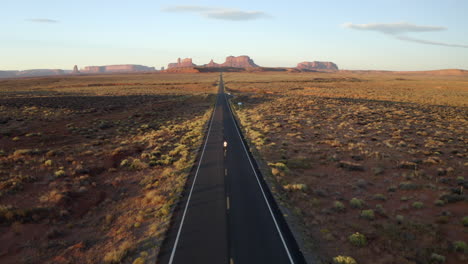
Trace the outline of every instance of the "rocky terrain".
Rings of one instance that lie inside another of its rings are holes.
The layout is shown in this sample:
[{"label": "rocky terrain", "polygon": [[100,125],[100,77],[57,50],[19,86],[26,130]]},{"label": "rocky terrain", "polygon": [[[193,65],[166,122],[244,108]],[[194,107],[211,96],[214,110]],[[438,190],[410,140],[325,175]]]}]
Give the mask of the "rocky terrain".
[{"label": "rocky terrain", "polygon": [[326,62],[314,61],[312,62],[304,62],[298,63],[297,67],[295,68],[302,70],[320,71],[321,70],[338,71],[338,67],[335,63],[331,62]]}]

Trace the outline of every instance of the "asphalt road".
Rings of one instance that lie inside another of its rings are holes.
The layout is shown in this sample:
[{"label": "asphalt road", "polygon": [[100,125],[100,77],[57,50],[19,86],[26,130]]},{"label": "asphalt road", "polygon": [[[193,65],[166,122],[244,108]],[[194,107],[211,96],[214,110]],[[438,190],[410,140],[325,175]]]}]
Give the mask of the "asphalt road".
[{"label": "asphalt road", "polygon": [[[224,90],[224,84],[221,75],[217,101],[197,167],[192,171],[183,200],[176,209],[173,222],[159,254],[159,263],[168,264],[180,264],[193,263],[208,264],[239,263],[244,264],[301,263],[305,262],[297,246],[255,164],[251,159],[230,110]],[[223,148],[224,138],[229,143],[225,152]]]}]

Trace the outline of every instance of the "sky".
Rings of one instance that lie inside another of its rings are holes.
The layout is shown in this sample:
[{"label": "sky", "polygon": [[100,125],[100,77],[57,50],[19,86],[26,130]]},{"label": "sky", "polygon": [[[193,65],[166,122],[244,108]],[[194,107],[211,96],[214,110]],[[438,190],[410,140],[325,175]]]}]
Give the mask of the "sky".
[{"label": "sky", "polygon": [[80,68],[92,65],[127,64],[140,64],[159,68],[179,58],[192,57],[195,64],[206,64],[212,59],[221,64],[227,56],[249,55],[258,65],[268,67],[292,67],[303,61],[332,61],[342,69],[361,70],[428,70],[452,68],[468,69],[468,0],[319,0],[290,0],[286,1],[242,0],[231,1],[209,0],[196,1],[120,0],[84,0],[76,1],[54,0],[0,0],[0,70],[19,70],[45,68],[54,69],[72,69],[75,64]]}]

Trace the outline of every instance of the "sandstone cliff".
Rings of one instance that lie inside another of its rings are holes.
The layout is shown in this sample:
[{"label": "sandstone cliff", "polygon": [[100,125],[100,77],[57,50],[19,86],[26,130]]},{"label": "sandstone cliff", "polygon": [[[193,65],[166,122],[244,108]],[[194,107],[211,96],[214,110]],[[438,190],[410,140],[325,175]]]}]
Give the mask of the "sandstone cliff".
[{"label": "sandstone cliff", "polygon": [[194,67],[197,65],[193,64],[193,63],[191,58],[186,58],[182,60],[179,57],[178,60],[176,63],[169,63],[168,65],[168,69],[175,68],[181,68]]},{"label": "sandstone cliff", "polygon": [[212,60],[207,64],[203,66],[212,68],[219,67],[242,68],[250,68],[259,67],[259,66],[255,64],[253,60],[248,56],[243,55],[245,56],[236,56],[238,57],[232,56],[228,56],[225,61],[225,62],[221,64],[216,63]]},{"label": "sandstone cliff", "polygon": [[302,70],[311,70],[316,71],[316,70],[320,71],[321,70],[334,71],[338,71],[338,67],[335,63],[331,62],[326,62],[315,61],[311,62],[302,62],[298,64],[296,68]]},{"label": "sandstone cliff", "polygon": [[232,56],[228,56],[223,64],[221,64],[221,67],[227,67],[244,68],[259,67],[259,66],[255,64],[253,60],[248,56],[240,56],[236,57]]},{"label": "sandstone cliff", "polygon": [[[199,67],[214,68],[249,68],[260,67],[255,64],[253,60],[248,56],[228,56],[223,64],[215,63],[212,59],[209,63]],[[180,57],[176,63],[171,63],[168,65],[168,69],[181,68],[189,68],[198,67],[198,66],[193,63],[191,58],[188,58],[181,60]]]},{"label": "sandstone cliff", "polygon": [[207,67],[220,67],[220,64],[214,62],[212,58],[211,61],[207,64],[203,66]]}]

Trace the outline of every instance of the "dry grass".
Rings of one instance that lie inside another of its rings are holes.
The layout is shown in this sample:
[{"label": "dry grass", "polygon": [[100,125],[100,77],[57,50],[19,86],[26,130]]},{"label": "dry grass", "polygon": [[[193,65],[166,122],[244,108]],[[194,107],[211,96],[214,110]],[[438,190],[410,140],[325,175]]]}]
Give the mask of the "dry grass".
[{"label": "dry grass", "polygon": [[[210,115],[216,92],[217,74],[146,74],[142,75],[115,75],[36,78],[0,81],[0,222],[0,263],[104,263],[120,263],[138,258],[153,262],[168,226],[173,208],[179,198],[203,136],[203,128]],[[60,229],[59,236],[42,236],[53,229]]]},{"label": "dry grass", "polygon": [[[452,245],[454,241],[467,241],[466,228],[460,223],[468,203],[466,175],[468,150],[468,119],[468,77],[383,74],[317,73],[290,74],[286,73],[227,73],[224,77],[228,91],[234,95],[234,107],[252,146],[266,165],[263,170],[273,184],[279,200],[286,202],[303,222],[308,235],[328,263],[337,255],[349,255],[359,263],[430,263],[435,255],[443,257],[447,263],[459,263],[468,257],[462,250],[456,251]],[[348,242],[347,236],[357,232],[367,237],[368,246],[358,249]],[[344,257],[334,262],[343,263],[347,261]],[[240,108],[236,102],[244,102]]]}]

